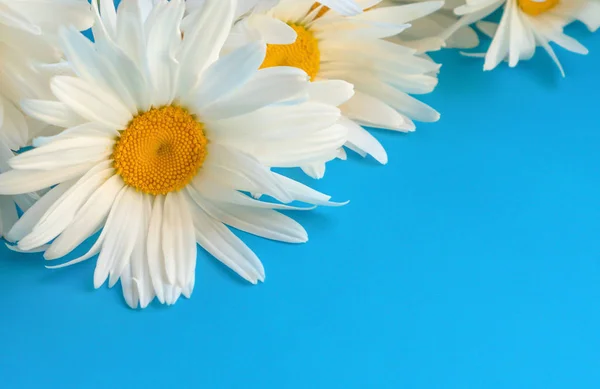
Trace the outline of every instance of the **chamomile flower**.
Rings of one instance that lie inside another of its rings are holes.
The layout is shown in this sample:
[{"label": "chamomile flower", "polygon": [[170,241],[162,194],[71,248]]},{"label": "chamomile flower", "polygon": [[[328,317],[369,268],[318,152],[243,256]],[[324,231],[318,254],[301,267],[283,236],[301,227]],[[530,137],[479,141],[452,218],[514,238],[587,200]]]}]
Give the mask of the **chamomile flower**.
[{"label": "chamomile flower", "polygon": [[[453,12],[455,8],[465,4],[465,0],[446,0],[442,8],[436,12],[411,22],[411,27],[399,35],[390,39],[391,41],[415,48],[422,52],[434,51],[442,48],[454,48],[467,49],[476,47],[479,43],[479,39],[474,29],[469,26],[464,26],[449,37],[445,37],[444,33],[457,22],[458,18]],[[397,4],[422,3],[430,0],[384,0],[380,6],[386,6]]]},{"label": "chamomile flower", "polygon": [[[588,50],[576,40],[564,34],[564,27],[577,19],[586,24],[591,31],[597,30],[600,26],[600,0],[467,0],[465,5],[455,8],[455,14],[463,16],[453,28],[448,30],[447,36],[462,26],[476,22],[479,29],[487,35],[493,38],[492,42],[485,56],[484,70],[493,70],[502,60],[507,60],[510,67],[515,67],[520,60],[528,60],[534,55],[536,47],[540,46],[544,48],[556,64],[564,77],[564,71],[550,43],[553,43],[569,51],[580,54],[587,54]],[[501,7],[503,8],[500,24],[480,21]]]},{"label": "chamomile flower", "polygon": [[[60,57],[60,52],[53,44],[53,38],[60,25],[71,25],[81,29],[90,28],[92,17],[89,6],[85,0],[66,0],[51,2],[43,0],[0,0],[0,172],[8,170],[7,161],[14,155],[13,151],[18,150],[29,143],[31,136],[40,130],[39,124],[24,116],[19,107],[19,100],[25,97],[40,97],[46,90],[43,84],[44,75],[36,71],[34,67],[37,63],[57,61]],[[34,195],[20,195],[12,197],[0,196],[0,236],[4,237],[17,219],[17,211],[15,203],[23,210],[28,209],[35,197]]]},{"label": "chamomile flower", "polygon": [[[363,10],[358,1],[354,0],[324,0],[318,3],[340,14],[349,16],[356,15],[362,12]],[[248,11],[252,10],[255,11],[264,11],[269,9],[276,5],[280,0],[238,0],[238,8]]]},{"label": "chamomile flower", "polygon": [[[420,57],[415,49],[387,41],[386,38],[395,36],[409,27],[407,23],[438,10],[444,2],[435,1],[399,6],[391,6],[374,9],[382,0],[363,0],[355,2],[365,11],[355,16],[346,16],[310,0],[281,0],[277,5],[266,11],[253,13],[236,24],[226,47],[237,47],[259,37],[269,43],[263,67],[291,66],[305,70],[312,82],[311,91],[318,93],[328,90],[332,91],[344,88],[338,79],[354,84],[355,94],[349,101],[340,105],[343,115],[339,122],[348,129],[348,141],[345,146],[364,156],[369,154],[382,164],[387,163],[387,155],[381,144],[361,125],[406,132],[415,130],[414,120],[431,122],[439,120],[439,113],[410,95],[429,93],[436,87],[438,65],[427,58]],[[318,178],[324,174],[326,160],[302,167],[308,174]]]},{"label": "chamomile flower", "polygon": [[[62,258],[99,230],[103,231],[87,254],[55,267],[69,266],[99,254],[93,278],[96,289],[108,280],[111,287],[120,279],[126,302],[132,307],[146,307],[156,296],[161,303],[173,304],[182,294],[189,298],[195,284],[196,243],[251,283],[264,280],[264,268],[256,256],[226,225],[266,238],[293,243],[306,242],[307,234],[297,222],[275,210],[296,208],[283,204],[298,201],[316,205],[333,205],[326,196],[267,168],[295,166],[332,155],[346,141],[346,129],[336,124],[341,114],[336,107],[307,101],[310,83],[304,71],[288,67],[259,70],[267,49],[263,42],[252,42],[224,56],[219,55],[234,20],[234,0],[207,0],[201,13],[195,15],[184,35],[180,29],[185,7],[183,0],[159,1],[146,11],[139,0],[123,1],[116,12],[111,0],[93,4],[97,17],[94,44],[73,29],[63,31],[61,39],[67,60],[77,76],[56,76],[50,81],[55,100],[28,100],[22,106],[35,118],[66,129],[58,135],[34,140],[35,148],[8,161],[13,170],[0,175],[0,193],[10,195],[51,188],[14,226],[8,235],[22,250],[43,249],[47,260]],[[257,200],[245,193],[263,193],[279,202]],[[342,101],[352,95],[346,89],[334,97]]]}]

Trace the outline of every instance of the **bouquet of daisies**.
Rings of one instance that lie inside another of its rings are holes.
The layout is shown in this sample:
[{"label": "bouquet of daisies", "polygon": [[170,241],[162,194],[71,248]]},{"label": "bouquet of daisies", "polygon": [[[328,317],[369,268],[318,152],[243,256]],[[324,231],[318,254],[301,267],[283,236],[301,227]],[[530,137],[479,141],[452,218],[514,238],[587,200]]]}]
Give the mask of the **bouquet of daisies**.
[{"label": "bouquet of daisies", "polygon": [[[416,122],[436,122],[441,115],[416,97],[434,91],[440,67],[427,53],[445,48],[475,49],[482,33],[493,38],[486,54],[463,53],[485,58],[484,69],[491,70],[505,60],[511,66],[532,57],[538,45],[546,50],[564,73],[550,43],[584,55],[588,50],[562,31],[567,24],[579,19],[593,31],[600,27],[600,0],[449,0],[445,1],[373,0],[125,0],[91,0],[0,0],[0,233],[10,249],[24,253],[42,253],[51,268],[61,268],[97,257],[93,280],[95,287],[120,283],[127,305],[144,308],[156,298],[160,303],[174,304],[181,295],[189,298],[194,290],[197,244],[252,284],[266,279],[260,259],[229,228],[288,243],[304,243],[309,239],[302,225],[278,211],[345,205],[305,184],[325,176],[327,164],[353,153],[388,164],[387,152],[369,129],[375,128],[403,132],[415,131]],[[300,168],[307,175],[304,184],[287,176],[282,168]],[[84,256],[74,257],[72,251],[92,236],[96,241]],[[91,28],[93,40],[80,32]],[[495,23],[483,19],[491,15]]]}]

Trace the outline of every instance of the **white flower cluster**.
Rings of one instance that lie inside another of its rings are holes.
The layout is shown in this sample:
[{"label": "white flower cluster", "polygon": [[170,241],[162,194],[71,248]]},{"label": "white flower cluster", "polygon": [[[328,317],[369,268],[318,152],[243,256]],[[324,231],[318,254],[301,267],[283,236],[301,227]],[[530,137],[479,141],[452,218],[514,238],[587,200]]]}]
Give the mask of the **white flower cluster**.
[{"label": "white flower cluster", "polygon": [[[144,308],[154,300],[173,305],[182,295],[189,298],[194,290],[197,245],[253,284],[265,279],[262,262],[229,228],[288,243],[305,243],[309,236],[300,224],[278,211],[344,205],[330,201],[330,197],[282,174],[278,168],[301,168],[310,178],[323,178],[327,162],[346,159],[348,150],[385,164],[389,161],[385,150],[369,130],[373,128],[405,132],[415,131],[415,122],[436,122],[441,115],[413,96],[433,92],[440,67],[426,53],[448,47],[470,49],[480,44],[476,29],[494,39],[485,56],[484,68],[489,71],[505,59],[511,67],[533,55],[538,45],[544,48],[563,71],[550,43],[580,54],[588,52],[581,44],[563,33],[564,27],[577,19],[595,31],[600,25],[600,0],[320,0],[120,0],[5,0],[0,1],[0,234],[13,251],[43,253],[46,260],[63,260],[49,269],[67,266],[98,256],[93,278],[96,289],[107,282],[111,287],[119,281],[128,306]],[[72,259],[72,251],[89,238],[96,241],[85,255]],[[495,12],[501,13],[499,25],[482,20]],[[92,28],[93,42],[80,32]]]}]

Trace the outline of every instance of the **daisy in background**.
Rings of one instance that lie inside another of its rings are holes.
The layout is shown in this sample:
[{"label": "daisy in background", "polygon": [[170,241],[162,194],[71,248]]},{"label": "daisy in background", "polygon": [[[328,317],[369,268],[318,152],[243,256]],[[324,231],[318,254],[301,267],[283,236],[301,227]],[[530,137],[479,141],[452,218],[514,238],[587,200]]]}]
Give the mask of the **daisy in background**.
[{"label": "daisy in background", "polygon": [[[268,10],[277,4],[280,0],[238,0],[236,5],[235,16],[236,20],[249,12],[260,12]],[[343,15],[355,15],[361,13],[362,9],[355,0],[324,0],[320,3],[333,9]],[[206,0],[186,0],[186,11],[189,12],[200,9],[202,8]],[[151,4],[155,3],[159,0],[143,0]]]},{"label": "daisy in background", "polygon": [[[456,8],[454,12],[462,17],[455,26],[447,31],[446,36],[450,36],[460,27],[477,22],[477,26],[480,30],[493,39],[487,53],[478,56],[485,56],[484,70],[491,70],[504,60],[508,61],[510,67],[515,67],[520,60],[529,60],[534,54],[537,46],[543,47],[549,54],[560,70],[561,74],[565,75],[563,68],[550,44],[553,43],[569,51],[580,54],[587,54],[588,50],[576,40],[563,33],[564,27],[577,19],[586,24],[591,31],[597,30],[600,25],[600,0],[467,0],[465,5]],[[499,24],[487,22],[481,20],[503,6],[503,13]]]},{"label": "daisy in background", "polygon": [[[307,232],[295,221],[275,210],[298,208],[281,204],[296,201],[317,205],[334,205],[327,196],[272,171],[267,166],[288,167],[328,158],[346,141],[347,129],[337,124],[341,112],[333,105],[307,101],[310,87],[306,73],[296,68],[282,67],[259,70],[267,50],[264,42],[252,42],[224,56],[218,57],[234,19],[234,0],[207,0],[202,13],[197,14],[182,38],[180,27],[185,9],[183,0],[159,1],[146,14],[140,0],[124,0],[116,13],[110,0],[96,4],[95,44],[72,28],[62,32],[61,41],[67,59],[77,76],[57,76],[50,81],[55,100],[27,100],[22,105],[35,118],[65,128],[58,136],[35,139],[34,148],[8,161],[13,170],[0,175],[0,194],[11,195],[51,188],[14,226],[8,235],[23,250],[43,249],[47,260],[62,258],[100,229],[102,233],[86,255],[54,267],[68,266],[99,254],[93,278],[96,289],[108,280],[111,287],[120,279],[126,303],[132,307],[146,307],[156,296],[161,303],[174,304],[181,294],[189,298],[195,285],[196,243],[252,284],[265,279],[264,268],[256,256],[226,225],[266,238],[293,243],[306,242]],[[352,89],[337,91],[325,90],[315,96],[340,102],[351,98]],[[277,203],[255,200],[247,192],[258,192],[274,198]]]},{"label": "daisy in background", "polygon": [[[445,37],[444,33],[457,22],[458,18],[454,13],[454,9],[465,4],[465,0],[445,0],[443,7],[438,11],[424,17],[411,22],[411,27],[399,35],[388,39],[393,42],[402,44],[416,49],[422,52],[436,51],[442,48],[455,48],[466,49],[473,48],[479,45],[479,39],[477,34],[474,29],[469,26],[464,26],[449,37]],[[422,3],[430,0],[384,0],[380,4],[386,6],[397,4]]]},{"label": "daisy in background", "polygon": [[[66,0],[51,3],[45,0],[0,0],[0,173],[9,170],[7,162],[17,150],[29,144],[31,137],[40,131],[44,126],[26,117],[19,108],[19,100],[25,97],[42,97],[48,90],[44,83],[45,75],[35,69],[36,64],[56,62],[60,59],[61,53],[53,44],[59,25],[72,25],[81,30],[89,28],[93,19],[89,5],[85,0]],[[0,236],[4,237],[17,220],[17,211],[15,202],[21,210],[28,210],[36,196],[32,195],[18,195],[16,196],[0,196]]]},{"label": "daisy in background", "polygon": [[[386,41],[410,27],[409,22],[435,12],[443,5],[443,1],[433,1],[397,6],[384,6],[376,8],[382,0],[361,0],[356,2],[364,12],[354,16],[345,16],[319,3],[309,0],[282,0],[269,9],[251,13],[235,25],[226,46],[227,51],[257,39],[263,39],[268,43],[267,54],[262,67],[292,66],[306,71],[312,82],[310,90],[312,100],[340,104],[331,94],[348,87],[339,80],[347,81],[355,86],[355,93],[351,100],[340,105],[343,115],[339,123],[348,129],[348,140],[345,146],[363,156],[369,154],[382,164],[387,163],[387,154],[381,145],[363,126],[373,127],[405,132],[415,130],[413,120],[432,122],[439,120],[439,113],[410,95],[430,93],[437,84],[436,73],[440,66],[427,58],[422,58],[416,49]],[[327,159],[304,165],[303,170],[313,177],[319,178],[323,176]],[[339,157],[346,158],[342,148]]]}]

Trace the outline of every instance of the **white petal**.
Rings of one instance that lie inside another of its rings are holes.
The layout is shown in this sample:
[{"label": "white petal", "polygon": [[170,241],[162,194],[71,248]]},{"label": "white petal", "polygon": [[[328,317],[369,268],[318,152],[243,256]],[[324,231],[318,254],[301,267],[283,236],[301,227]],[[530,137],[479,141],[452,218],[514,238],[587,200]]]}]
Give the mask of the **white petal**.
[{"label": "white petal", "polygon": [[112,206],[111,211],[99,237],[86,254],[70,261],[59,265],[51,266],[46,266],[46,268],[55,269],[67,267],[84,261],[98,254],[101,250],[107,233],[110,229],[115,228],[115,218],[117,214],[114,210],[117,206],[121,200],[125,192],[125,186],[120,191],[115,199],[113,207]]},{"label": "white petal", "polygon": [[10,196],[0,196],[0,236],[4,236],[8,233],[18,220],[18,216],[16,207],[14,202]]},{"label": "white petal", "polygon": [[81,116],[91,121],[96,121],[118,129],[124,128],[132,118],[132,116],[128,109],[116,97],[109,93],[93,87],[81,79],[65,76],[59,76],[52,79],[51,84],[51,88],[56,97],[64,103],[71,109]]},{"label": "white petal", "polygon": [[220,261],[229,267],[249,282],[255,284],[259,281],[264,281],[264,269],[260,261],[252,251],[236,236],[226,227],[222,223],[215,220],[209,216],[200,209],[196,209],[192,214],[196,232],[196,238],[199,244],[207,251]]},{"label": "white petal", "polygon": [[165,303],[166,297],[166,292],[165,287],[168,282],[163,261],[162,234],[164,200],[164,196],[156,196],[152,208],[148,230],[147,249],[149,270],[154,291],[157,297],[161,303]]},{"label": "white petal", "polygon": [[[131,274],[132,280],[135,285],[132,292],[133,295],[137,294],[141,308],[145,308],[154,299],[155,295],[150,273],[147,254],[147,237],[151,211],[152,207],[151,202],[151,195],[143,195],[143,213],[140,225],[140,230],[136,244],[131,259]],[[125,271],[121,278],[121,283],[125,274]],[[195,247],[195,241],[193,237],[192,239]]]},{"label": "white petal", "polygon": [[241,149],[248,149],[243,145],[259,144],[266,140],[282,140],[302,137],[307,138],[312,133],[320,131],[337,123],[341,115],[339,109],[330,105],[314,102],[307,102],[302,104],[269,106],[245,115],[216,121],[208,124],[214,138],[237,146]]},{"label": "white petal", "polygon": [[13,227],[7,235],[6,239],[12,242],[19,241],[33,230],[33,228],[50,207],[74,184],[74,181],[60,184],[53,188],[34,204],[30,209],[25,212],[19,220]]},{"label": "white petal", "polygon": [[[51,260],[65,256],[97,231],[105,221],[111,209],[118,194],[124,186],[124,184],[120,176],[114,175],[98,188],[83,205],[76,214],[73,220],[60,236],[59,235],[46,252],[44,256],[47,260]],[[39,201],[43,201],[46,196]]]},{"label": "white petal", "polygon": [[190,21],[192,27],[184,36],[182,47],[177,59],[181,65],[179,84],[179,95],[183,95],[196,86],[203,71],[218,58],[221,49],[228,35],[234,20],[235,4],[235,0],[208,0],[203,8],[202,12],[197,13],[197,19]]},{"label": "white petal", "polygon": [[354,94],[354,89],[353,85],[345,81],[339,80],[323,80],[310,83],[309,93],[312,100],[323,103],[338,106],[348,101]]},{"label": "white petal", "polygon": [[[132,217],[127,220],[127,230],[118,237],[121,243],[118,247],[121,248],[115,254],[114,262],[109,274],[109,287],[113,287],[119,279],[123,273],[130,270],[131,260],[135,247],[139,245],[138,236],[142,230],[141,225],[143,221],[144,204],[143,199],[143,194],[137,192],[130,186],[124,196],[123,202],[127,204],[127,211]],[[107,237],[104,244],[110,244],[111,235],[107,233]],[[130,297],[134,293],[129,293]]]},{"label": "white petal", "polygon": [[385,165],[388,161],[388,157],[386,152],[382,145],[367,131],[360,126],[347,118],[343,118],[339,121],[348,129],[348,142],[362,150],[376,159],[380,163]]},{"label": "white petal", "polygon": [[175,1],[159,3],[153,10],[146,23],[147,31],[147,50],[148,66],[150,74],[150,78],[154,87],[152,95],[151,104],[155,106],[169,105],[177,94],[177,75],[179,64],[175,57],[181,42],[181,34],[180,25],[185,8],[184,1]]},{"label": "white petal", "polygon": [[324,177],[326,169],[326,161],[322,162],[316,162],[309,164],[301,166],[302,171],[312,178],[316,179],[320,179]]},{"label": "white petal", "polygon": [[180,223],[181,233],[179,237],[180,244],[179,255],[179,259],[182,263],[180,265],[180,270],[178,274],[179,282],[185,295],[189,298],[194,288],[189,286],[194,284],[197,253],[197,243],[195,237],[194,225],[189,207],[191,204],[184,192],[178,192],[179,198]]},{"label": "white petal", "polygon": [[275,18],[265,15],[257,14],[253,14],[248,17],[248,22],[249,26],[256,29],[264,41],[269,44],[276,44],[280,45],[291,44],[295,42],[297,37],[297,34],[294,29],[284,22]]},{"label": "white petal", "polygon": [[56,33],[59,26],[67,26],[72,25],[79,30],[86,30],[92,25],[93,19],[88,2],[78,0],[24,1],[11,1],[8,2],[13,6],[17,6],[22,13],[27,16],[31,23],[40,27],[47,32]]},{"label": "white petal", "polygon": [[330,202],[331,197],[315,190],[297,181],[291,179],[283,175],[277,174],[277,177],[286,188],[286,190],[292,194],[295,200],[311,204],[326,206],[341,206],[346,204],[349,202],[340,203]]},{"label": "white petal", "polygon": [[266,52],[266,45],[262,42],[252,42],[222,57],[214,63],[203,73],[199,87],[190,98],[194,108],[201,116],[210,118],[210,105],[227,96],[248,82],[257,71],[264,59]]},{"label": "white petal", "polygon": [[[124,187],[119,194],[115,201],[103,230],[104,239],[94,273],[94,287],[99,288],[106,280],[117,264],[124,260],[128,261],[135,244],[135,237],[139,230],[139,214],[130,214],[129,211],[136,201],[137,194],[134,189],[128,187]],[[136,228],[129,228],[133,225]]]},{"label": "white petal", "polygon": [[248,82],[229,96],[213,103],[204,109],[204,115],[213,120],[231,118],[252,112],[272,104],[290,100],[301,102],[308,100],[308,92],[309,84],[308,77],[304,71],[294,67],[285,67],[281,66],[262,69],[255,73],[254,77]]},{"label": "white petal", "polygon": [[84,119],[68,108],[68,106],[58,101],[36,100],[23,100],[21,103],[21,107],[24,112],[34,118],[49,124],[65,128],[79,125],[83,123]]},{"label": "white petal", "polygon": [[25,17],[20,13],[3,4],[2,12],[0,12],[0,23],[8,26],[23,30],[35,35],[41,35],[41,29],[36,25],[32,23]]},{"label": "white petal", "polygon": [[354,120],[367,126],[381,128],[386,128],[394,130],[407,131],[414,130],[414,125],[406,121],[401,114],[382,101],[363,93],[356,92],[352,98],[340,107],[344,115]]},{"label": "white petal", "polygon": [[134,281],[132,277],[131,263],[127,263],[124,270],[122,272],[120,278],[123,296],[128,306],[133,309],[137,309],[139,302],[139,295]]},{"label": "white petal", "polygon": [[430,14],[440,9],[444,5],[444,1],[426,1],[422,2],[416,2],[412,4],[396,6],[377,8],[353,17],[354,20],[371,21],[381,23],[403,24]]},{"label": "white petal", "polygon": [[377,79],[369,77],[365,77],[361,79],[352,80],[355,84],[356,89],[379,99],[398,111],[415,120],[426,122],[433,122],[438,121],[440,117],[439,113],[424,103],[405,93]]},{"label": "white petal", "polygon": [[96,142],[99,144],[108,143],[117,139],[121,134],[116,130],[98,123],[91,122],[72,127],[62,131],[56,135],[50,136],[40,136],[33,139],[32,145],[37,148],[56,142],[74,138],[76,139],[81,138],[93,138],[90,140],[88,139],[87,142]]},{"label": "white petal", "polygon": [[[137,108],[134,100],[131,94],[127,88],[122,82],[120,73],[123,69],[116,70],[111,57],[104,56],[95,49],[101,44],[107,41],[101,38],[95,45],[86,37],[72,27],[70,29],[61,29],[61,45],[70,65],[79,77],[93,85],[97,85],[119,97],[124,106],[128,108],[129,112],[133,115],[137,113]],[[103,0],[102,4],[107,3]]]},{"label": "white petal", "polygon": [[0,194],[8,194],[13,195],[33,192],[50,187],[59,183],[67,181],[71,179],[82,175],[96,164],[94,163],[88,163],[55,170],[57,171],[29,170],[22,171],[16,170],[12,170],[0,175]]},{"label": "white petal", "polygon": [[295,167],[300,166],[314,162],[321,162],[331,160],[337,155],[337,151],[347,140],[347,128],[338,124],[306,136],[300,136],[294,139],[289,139],[252,144],[253,148],[253,153],[258,156],[263,164],[274,167]]},{"label": "white petal", "polygon": [[594,33],[600,26],[600,3],[591,1],[592,2],[588,1],[582,9],[578,13],[578,19],[585,23],[588,28]]},{"label": "white petal", "polygon": [[183,288],[189,283],[195,270],[196,256],[196,248],[192,220],[190,216],[190,212],[187,208],[187,200],[178,192],[171,192],[166,197],[164,207],[164,213],[162,229],[162,244],[166,274],[170,284]]},{"label": "white petal", "polygon": [[[267,194],[284,203],[291,202],[292,200],[288,193],[281,187],[279,182],[270,170],[253,157],[235,149],[215,144],[210,146],[209,155],[206,162],[208,166],[205,167],[208,169],[214,165],[226,170],[234,171],[238,172],[245,177],[247,181],[251,183],[252,187],[257,189],[263,193]],[[202,180],[201,175],[197,180]],[[202,183],[196,184],[202,186]]]},{"label": "white petal", "polygon": [[95,163],[106,159],[112,154],[114,142],[112,139],[104,137],[81,137],[77,138],[71,138],[61,139],[18,155],[9,161],[10,166],[14,169],[29,170],[53,170],[90,163]]},{"label": "white petal", "polygon": [[41,246],[42,245],[48,243],[62,233],[69,224],[78,210],[104,181],[110,177],[113,173],[111,168],[107,168],[108,164],[99,164],[91,169],[80,179],[69,190],[53,203],[40,219],[29,234],[19,241],[19,247],[26,250]]},{"label": "white petal", "polygon": [[260,201],[223,185],[216,181],[204,181],[202,186],[191,185],[186,188],[191,197],[196,201],[200,203],[202,202],[202,198],[207,198],[212,201],[258,208],[289,210],[302,210],[313,209],[311,208],[305,208],[276,203]]},{"label": "white petal", "polygon": [[209,215],[225,224],[246,232],[269,239],[291,243],[303,243],[307,241],[308,237],[304,228],[298,223],[292,219],[278,212],[267,209],[260,209],[213,202],[206,200],[202,202],[202,207]]},{"label": "white petal", "polygon": [[358,5],[355,0],[321,0],[320,3],[343,15],[356,15],[362,12],[362,9]]},{"label": "white petal", "polygon": [[13,103],[9,101],[0,94],[0,126],[2,131],[0,131],[0,141],[13,150],[17,150],[26,145],[28,138],[28,130],[27,123],[23,115]]}]

